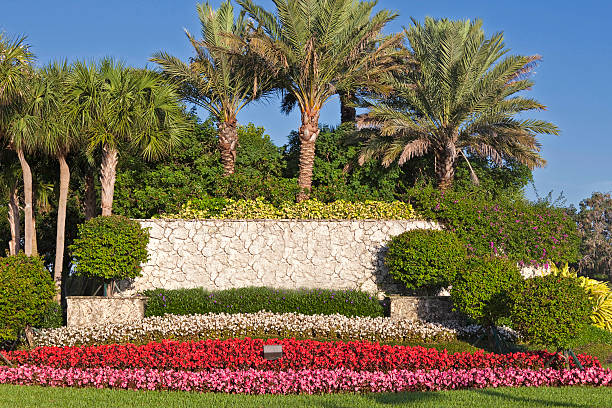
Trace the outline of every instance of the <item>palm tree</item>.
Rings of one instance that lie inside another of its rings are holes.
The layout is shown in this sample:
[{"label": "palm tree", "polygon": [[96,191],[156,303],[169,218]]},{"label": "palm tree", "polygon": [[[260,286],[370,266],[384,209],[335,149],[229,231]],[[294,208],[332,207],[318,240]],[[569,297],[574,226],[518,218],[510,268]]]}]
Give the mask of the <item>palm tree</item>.
[{"label": "palm tree", "polygon": [[100,170],[102,216],[111,215],[120,143],[126,143],[128,147],[138,149],[145,159],[153,159],[162,155],[180,142],[183,136],[191,127],[180,104],[176,90],[159,75],[149,71],[132,69],[110,59],[103,59],[99,65],[77,62],[68,78],[68,99],[69,111],[68,116],[88,137],[90,153],[100,148],[102,155]]},{"label": "palm tree", "polygon": [[[25,252],[31,255],[32,232],[31,172],[27,163],[24,152],[20,143],[14,144],[9,132],[11,125],[24,102],[25,92],[23,79],[31,73],[30,63],[35,59],[23,37],[12,40],[6,38],[0,32],[0,137],[8,141],[9,147],[15,149],[24,170],[23,176],[25,181],[29,176],[30,184],[30,191],[29,200],[26,199],[24,210],[25,214]],[[13,240],[18,239],[19,223],[19,212],[13,207],[11,213],[13,217],[11,231],[17,233]],[[15,240],[14,247],[18,252],[19,242]],[[16,192],[12,191],[11,197],[17,197]],[[24,186],[25,191],[28,188]]]},{"label": "palm tree", "polygon": [[15,255],[21,250],[21,241],[20,213],[19,202],[20,202],[19,191],[20,181],[22,177],[21,173],[21,169],[16,159],[14,152],[7,150],[3,150],[0,153],[1,172],[0,170],[0,193],[8,202],[8,208],[7,215],[11,239],[9,243],[9,255]]},{"label": "palm tree", "polygon": [[417,68],[409,65],[402,74],[393,76],[389,81],[394,90],[393,98],[370,101],[370,111],[365,123],[377,129],[367,143],[360,157],[361,164],[371,157],[380,157],[385,167],[397,160],[400,165],[413,157],[433,153],[438,187],[444,191],[453,185],[457,156],[462,155],[466,161],[470,155],[492,160],[501,165],[505,159],[512,158],[532,168],[543,166],[546,162],[539,154],[541,145],[536,138],[537,134],[558,134],[559,130],[554,124],[541,120],[517,118],[523,112],[546,109],[543,105],[533,99],[516,94],[534,86],[528,75],[539,57],[507,55],[509,50],[504,45],[502,32],[486,38],[480,20],[453,21],[427,18],[423,25],[415,21],[405,32]]},{"label": "palm tree", "polygon": [[[277,75],[281,88],[295,99],[301,111],[301,125],[299,129],[300,150],[298,183],[300,190],[298,201],[308,198],[311,189],[316,140],[319,133],[318,121],[322,106],[340,90],[348,90],[361,82],[364,75],[376,75],[380,70],[387,69],[391,49],[395,49],[400,36],[382,37],[381,30],[395,15],[385,10],[371,15],[376,2],[363,2],[356,0],[273,0],[276,7],[276,14],[271,13],[256,5],[250,0],[238,0],[238,4],[260,25],[250,40],[250,49],[266,62],[268,69]],[[369,50],[368,44],[379,37],[378,45],[374,51]]]},{"label": "palm tree", "polygon": [[46,154],[57,157],[60,172],[59,179],[59,192],[56,234],[56,250],[54,266],[54,280],[56,287],[56,301],[61,301],[61,288],[64,258],[66,213],[69,189],[70,175],[70,169],[67,162],[67,157],[73,148],[77,147],[83,143],[81,133],[76,131],[76,127],[67,119],[68,108],[66,104],[68,100],[66,89],[67,79],[71,70],[65,61],[63,62],[55,62],[42,69],[41,74],[47,91],[46,96],[49,101],[49,109],[41,120],[44,127],[40,141],[41,148]]},{"label": "palm tree", "polygon": [[150,59],[161,66],[165,74],[180,85],[186,100],[204,108],[214,117],[218,124],[218,136],[224,175],[234,174],[238,140],[237,127],[237,115],[245,105],[269,92],[271,88],[271,76],[266,73],[264,66],[253,59],[253,55],[248,52],[247,39],[249,31],[248,26],[242,15],[236,19],[231,1],[227,0],[221,4],[218,10],[214,10],[208,2],[197,6],[197,10],[201,26],[202,39],[198,40],[186,30],[186,34],[196,54],[188,64],[164,52],[158,52]]}]

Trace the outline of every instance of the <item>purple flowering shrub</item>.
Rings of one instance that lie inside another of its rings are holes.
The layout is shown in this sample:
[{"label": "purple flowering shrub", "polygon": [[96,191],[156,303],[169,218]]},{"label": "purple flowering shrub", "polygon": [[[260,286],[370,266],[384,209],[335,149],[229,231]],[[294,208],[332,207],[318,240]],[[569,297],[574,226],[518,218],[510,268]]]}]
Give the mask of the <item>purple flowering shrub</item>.
[{"label": "purple flowering shrub", "polygon": [[489,192],[480,190],[470,191],[450,191],[442,192],[431,186],[421,186],[410,189],[411,202],[421,217],[436,220],[442,223],[466,242],[469,254],[478,256],[495,255],[502,255],[521,264],[528,265],[542,265],[548,260],[571,263],[579,260],[579,251],[580,239],[575,221],[567,210],[545,203],[537,203],[501,196],[493,198]]}]

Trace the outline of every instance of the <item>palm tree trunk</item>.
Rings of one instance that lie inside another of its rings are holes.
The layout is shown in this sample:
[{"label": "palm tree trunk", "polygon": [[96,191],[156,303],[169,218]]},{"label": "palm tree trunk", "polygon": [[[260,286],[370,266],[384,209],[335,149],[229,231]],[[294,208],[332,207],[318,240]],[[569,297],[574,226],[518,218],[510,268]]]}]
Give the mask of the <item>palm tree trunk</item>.
[{"label": "palm tree trunk", "polygon": [[25,240],[24,251],[27,256],[32,256],[33,252],[32,248],[34,231],[33,220],[33,186],[32,173],[29,164],[28,164],[24,154],[23,149],[16,149],[17,155],[19,159],[22,170],[24,185],[24,204]]},{"label": "palm tree trunk", "polygon": [[441,149],[436,154],[436,164],[435,169],[439,190],[445,191],[452,187],[455,174],[455,164],[457,153],[453,143],[449,142]]},{"label": "palm tree trunk", "polygon": [[36,199],[33,199],[32,208],[32,255],[37,255],[38,253],[37,248],[37,244],[36,223],[36,218],[37,204]]},{"label": "palm tree trunk", "polygon": [[10,229],[11,236],[11,240],[9,243],[9,255],[15,255],[19,252],[20,248],[20,241],[21,237],[20,224],[19,201],[18,191],[16,182],[11,187],[8,207],[8,221]]},{"label": "palm tree trunk", "polygon": [[356,108],[348,105],[354,100],[354,95],[349,92],[340,91],[339,93],[340,105],[341,123],[355,122],[356,118]]},{"label": "palm tree trunk", "polygon": [[88,170],[85,176],[85,184],[84,188],[85,190],[84,205],[85,219],[86,221],[90,219],[95,217],[96,213],[96,201],[95,180],[93,170]]},{"label": "palm tree trunk", "polygon": [[310,194],[312,182],[312,176],[314,164],[315,152],[315,145],[318,134],[319,134],[318,123],[320,111],[317,109],[302,111],[302,124],[299,130],[300,146],[299,167],[298,186],[300,190],[297,197],[298,202],[308,199]]},{"label": "palm tree trunk", "polygon": [[101,191],[101,198],[102,216],[108,216],[112,215],[112,208],[114,192],[114,186],[116,179],[116,169],[118,161],[118,153],[117,149],[106,144],[102,148],[102,157],[100,173]]},{"label": "palm tree trunk", "polygon": [[221,159],[223,167],[223,175],[226,176],[233,174],[235,170],[236,152],[238,142],[237,125],[237,120],[233,117],[231,120],[225,121],[220,121],[218,125],[218,130],[219,144],[221,155]]},{"label": "palm tree trunk", "polygon": [[70,176],[70,170],[66,160],[66,155],[62,152],[58,156],[60,171],[60,180],[59,195],[56,238],[56,250],[54,266],[54,279],[56,290],[55,300],[59,303],[61,302],[61,289],[63,266],[64,256],[65,234],[66,211]]}]

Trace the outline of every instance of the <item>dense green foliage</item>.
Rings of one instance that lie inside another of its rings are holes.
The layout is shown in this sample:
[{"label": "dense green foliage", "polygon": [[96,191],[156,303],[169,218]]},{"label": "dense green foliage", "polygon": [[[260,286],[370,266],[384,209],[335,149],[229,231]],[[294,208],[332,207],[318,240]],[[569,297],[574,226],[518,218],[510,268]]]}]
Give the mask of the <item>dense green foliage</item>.
[{"label": "dense green foliage", "polygon": [[21,331],[27,326],[33,326],[39,324],[46,308],[53,298],[55,287],[50,274],[40,257],[29,257],[21,253],[17,255],[0,258],[0,341],[16,339]]},{"label": "dense green foliage", "polygon": [[527,279],[522,286],[511,294],[511,316],[513,327],[520,333],[524,340],[530,343],[561,349],[569,348],[576,337],[588,324],[592,306],[584,290],[575,279],[552,275]]},{"label": "dense green foliage", "polygon": [[291,312],[309,315],[322,314],[326,315],[337,314],[348,316],[383,316],[383,308],[376,298],[364,292],[348,290],[301,289],[296,290],[282,289],[277,290],[263,287],[251,287],[209,292],[201,288],[170,290],[158,289],[144,292],[150,299],[147,303],[145,316],[161,316],[168,313],[181,315],[215,313],[251,313],[264,310],[276,313],[286,313]]},{"label": "dense green foliage", "polygon": [[460,270],[452,284],[451,296],[455,309],[478,321],[483,325],[488,326],[496,324],[500,318],[509,316],[510,311],[508,307],[511,293],[522,283],[522,278],[516,263],[505,258],[499,257],[476,257],[469,259],[464,269]]},{"label": "dense green foliage", "polygon": [[401,201],[387,202],[374,201],[354,202],[349,202],[342,200],[329,203],[324,203],[314,199],[303,201],[299,203],[285,202],[278,206],[266,201],[262,197],[254,200],[237,200],[205,197],[200,199],[190,200],[177,215],[165,215],[170,218],[203,219],[213,218],[224,219],[410,219],[414,217],[414,213],[410,205]]},{"label": "dense green foliage", "polygon": [[457,272],[465,267],[466,257],[466,246],[454,233],[444,230],[411,230],[394,237],[388,245],[388,250],[385,256],[385,263],[392,277],[404,283],[408,289],[423,289],[429,291],[434,291],[452,282]]},{"label": "dense green foliage", "polygon": [[38,328],[58,328],[64,325],[62,310],[61,306],[57,302],[52,302],[47,305],[42,314],[40,321],[36,326]]},{"label": "dense green foliage", "polygon": [[141,272],[141,264],[148,260],[147,246],[149,239],[148,231],[142,228],[139,223],[121,216],[100,216],[92,219],[79,226],[78,236],[70,247],[72,254],[75,259],[77,275],[100,278],[106,281],[118,280],[132,278],[139,276]]},{"label": "dense green foliage", "polygon": [[557,207],[545,202],[532,203],[525,200],[502,195],[494,196],[485,190],[477,189],[470,191],[452,191],[440,192],[430,185],[420,185],[410,189],[411,202],[420,216],[440,221],[457,234],[468,246],[468,253],[479,256],[490,255],[504,255],[517,262],[528,264],[544,264],[548,259],[557,262],[573,262],[578,260],[580,243],[575,222],[566,209]]},{"label": "dense green foliage", "polygon": [[595,192],[592,196],[584,200],[580,204],[580,211],[577,215],[577,219],[581,238],[581,251],[582,257],[579,262],[580,272],[584,274],[602,279],[608,279],[612,282],[612,197],[610,193],[603,193]]}]

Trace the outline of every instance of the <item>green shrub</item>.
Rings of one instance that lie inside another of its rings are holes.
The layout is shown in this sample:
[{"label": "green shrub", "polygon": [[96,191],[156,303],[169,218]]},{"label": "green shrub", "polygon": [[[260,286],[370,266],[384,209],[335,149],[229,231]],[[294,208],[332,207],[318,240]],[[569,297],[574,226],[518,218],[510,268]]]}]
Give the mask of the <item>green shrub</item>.
[{"label": "green shrub", "polygon": [[16,339],[21,331],[27,326],[33,326],[39,323],[48,303],[52,301],[55,290],[54,282],[40,257],[28,257],[22,253],[17,255],[0,258],[0,341]]},{"label": "green shrub", "polygon": [[522,278],[516,263],[505,258],[497,257],[488,257],[484,258],[473,258],[468,261],[465,268],[458,273],[456,279],[452,282],[451,296],[455,309],[478,321],[484,326],[496,325],[500,318],[509,316],[509,306],[511,292],[517,289],[522,282]]},{"label": "green shrub", "polygon": [[328,315],[337,313],[346,316],[368,316],[375,317],[384,315],[383,308],[375,297],[367,293],[353,290],[329,290],[315,289],[279,290],[263,287],[251,287],[209,292],[201,288],[169,290],[160,289],[144,292],[149,298],[146,309],[146,316],[161,316],[165,314],[187,315],[192,314],[219,313],[252,313],[264,310],[276,313],[285,313],[292,312],[310,315],[320,314]]},{"label": "green shrub", "polygon": [[533,203],[526,200],[502,196],[494,197],[487,191],[479,189],[471,192],[465,191],[447,191],[443,193],[431,186],[421,186],[409,190],[410,200],[418,214],[425,218],[439,221],[457,234],[468,246],[469,253],[476,256],[503,255],[519,263],[532,264],[545,264],[548,260],[573,263],[579,259],[579,248],[580,242],[576,223],[566,209],[557,207],[545,202]]},{"label": "green shrub", "polygon": [[61,306],[55,302],[50,302],[44,309],[40,321],[35,327],[42,328],[58,328],[63,326],[63,315]]},{"label": "green shrub", "polygon": [[458,270],[464,267],[467,255],[465,244],[453,232],[441,230],[411,230],[394,237],[389,244],[384,262],[393,278],[404,283],[408,289],[422,289],[429,292],[448,285],[454,278]]},{"label": "green shrub", "polygon": [[315,199],[303,201],[299,203],[285,202],[276,206],[260,197],[254,200],[237,200],[214,198],[205,198],[188,201],[184,206],[179,214],[166,215],[170,218],[201,219],[211,218],[226,219],[409,219],[414,218],[415,214],[410,204],[398,201],[391,202],[375,201],[353,202],[341,200],[329,203],[324,203]]},{"label": "green shrub", "polygon": [[559,276],[550,275],[542,277],[536,277],[525,280],[520,289],[512,293],[511,300],[511,317],[514,327],[522,336],[524,340],[530,343],[563,349],[571,347],[572,341],[587,327],[592,309],[592,305],[587,295],[575,279]]},{"label": "green shrub", "polygon": [[79,226],[78,236],[70,247],[76,264],[76,273],[81,276],[102,278],[105,282],[133,278],[141,275],[141,263],[148,261],[147,245],[149,241],[149,235],[147,230],[142,228],[138,222],[121,216],[101,216],[92,219]]}]

